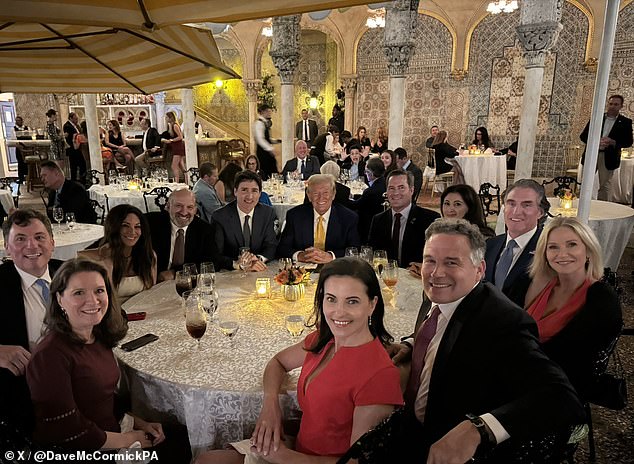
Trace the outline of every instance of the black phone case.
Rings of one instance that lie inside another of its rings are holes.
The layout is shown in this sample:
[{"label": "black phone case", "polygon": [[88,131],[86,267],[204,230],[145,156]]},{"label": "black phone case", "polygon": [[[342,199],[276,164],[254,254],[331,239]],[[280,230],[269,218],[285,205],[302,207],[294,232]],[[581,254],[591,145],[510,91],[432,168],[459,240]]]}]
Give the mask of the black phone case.
[{"label": "black phone case", "polygon": [[153,334],[147,334],[121,345],[121,349],[128,352],[133,351],[150,343],[159,339],[159,337]]}]

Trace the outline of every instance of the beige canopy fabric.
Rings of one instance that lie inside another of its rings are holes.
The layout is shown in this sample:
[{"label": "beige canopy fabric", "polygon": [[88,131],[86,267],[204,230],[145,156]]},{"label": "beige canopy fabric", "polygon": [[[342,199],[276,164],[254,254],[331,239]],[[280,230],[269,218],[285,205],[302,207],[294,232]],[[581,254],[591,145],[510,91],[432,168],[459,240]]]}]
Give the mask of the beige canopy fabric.
[{"label": "beige canopy fabric", "polygon": [[[137,29],[52,24],[22,23],[0,23],[0,92],[46,93],[96,93],[105,91],[116,93],[140,92],[151,93],[170,89],[187,87],[219,79],[241,77],[223,64],[215,42],[210,32],[185,26],[166,26],[151,32]],[[71,8],[59,6],[60,10]],[[46,2],[27,2],[33,4]]]},{"label": "beige canopy fabric", "polygon": [[151,28],[177,24],[204,22],[230,23],[245,20],[286,15],[366,4],[368,0],[206,0],[118,0],[114,1],[94,0],[2,0],[2,6],[0,10],[0,21],[33,22],[106,26],[113,27]]}]

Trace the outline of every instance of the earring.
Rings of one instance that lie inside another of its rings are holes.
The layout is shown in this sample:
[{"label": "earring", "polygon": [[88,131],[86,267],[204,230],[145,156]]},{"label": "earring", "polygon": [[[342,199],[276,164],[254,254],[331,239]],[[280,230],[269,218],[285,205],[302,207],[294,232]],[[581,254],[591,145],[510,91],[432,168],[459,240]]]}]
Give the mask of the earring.
[{"label": "earring", "polygon": [[590,260],[588,256],[586,259],[585,265],[588,266],[590,262]]},{"label": "earring", "polygon": [[371,326],[372,326],[372,319],[371,314],[368,318],[368,325]]},{"label": "earring", "polygon": [[66,312],[65,308],[64,308],[60,306],[62,313],[65,318],[68,318],[67,312]]}]

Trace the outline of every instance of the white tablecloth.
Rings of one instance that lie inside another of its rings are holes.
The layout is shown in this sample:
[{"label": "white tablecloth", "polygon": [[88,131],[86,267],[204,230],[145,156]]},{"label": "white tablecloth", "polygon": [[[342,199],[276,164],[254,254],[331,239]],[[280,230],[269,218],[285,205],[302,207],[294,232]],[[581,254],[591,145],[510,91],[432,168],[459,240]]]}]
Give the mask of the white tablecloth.
[{"label": "white tablecloth", "polygon": [[[64,260],[68,260],[76,257],[77,252],[84,249],[94,242],[103,237],[103,226],[99,225],[79,223],[75,225],[74,229],[71,233],[65,224],[58,226],[55,222],[53,225],[53,231],[55,242],[55,248],[52,256],[57,259]],[[5,256],[4,240],[0,235],[0,257]]]},{"label": "white tablecloth", "polygon": [[[632,205],[632,195],[634,184],[634,157],[622,157],[620,167],[614,171],[609,193],[608,198],[610,202],[622,203]],[[598,172],[594,177],[593,191],[592,198],[596,200],[598,196],[599,183]],[[583,182],[583,165],[579,164],[578,170],[579,174],[579,181]]]},{"label": "white tablecloth", "polygon": [[[90,187],[88,191],[90,198],[96,200],[106,208],[106,194],[108,198],[108,202],[107,207],[112,208],[121,204],[129,204],[139,208],[142,212],[146,212],[146,208],[142,191],[136,190],[120,190],[114,186],[110,185],[103,185],[97,184]],[[147,202],[149,211],[160,211],[154,200],[155,196],[147,196]],[[187,188],[186,184],[178,183],[163,184],[173,190]]]},{"label": "white tablecloth", "polygon": [[15,207],[15,206],[12,194],[10,191],[4,189],[0,189],[0,203],[4,209],[7,214],[9,214],[10,210]]},{"label": "white tablecloth", "polygon": [[[630,238],[634,224],[634,208],[616,203],[596,200],[592,200],[588,224],[597,237],[602,247],[604,263],[604,267],[610,267],[613,271],[617,270],[621,258]],[[549,198],[551,205],[550,213],[555,216],[562,214],[558,198]],[[500,234],[505,232],[504,218],[504,205],[501,209],[496,226],[496,233]],[[574,200],[573,205],[575,209],[578,205],[578,200]]]},{"label": "white tablecloth", "polygon": [[478,155],[469,155],[465,156],[457,156],[454,158],[462,170],[465,178],[465,183],[473,187],[478,192],[481,184],[488,182],[494,185],[499,185],[502,192],[506,187],[507,178],[506,161],[506,156]]},{"label": "white tablecloth", "polygon": [[[125,342],[150,332],[160,336],[159,340],[133,352],[114,350],[130,383],[134,411],[153,417],[171,413],[188,428],[192,450],[196,453],[209,447],[218,448],[231,441],[239,440],[250,436],[261,408],[262,398],[262,377],[265,365],[276,352],[302,339],[292,339],[284,328],[284,316],[291,314],[304,314],[307,318],[311,311],[316,283],[308,284],[304,300],[295,303],[284,301],[279,294],[279,286],[273,282],[273,298],[269,300],[254,299],[255,278],[274,275],[275,263],[271,263],[266,273],[252,273],[243,279],[238,272],[217,273],[217,286],[220,297],[220,311],[228,306],[236,307],[240,326],[233,349],[216,327],[210,324],[202,340],[202,351],[198,351],[194,341],[187,333],[180,300],[176,294],[173,281],[162,283],[128,300],[124,306],[127,312],[144,311],[148,313],[146,320],[131,323]],[[422,298],[420,279],[411,277],[403,269],[397,286],[400,311],[391,306],[386,307],[385,325],[394,338],[411,335]],[[296,398],[296,384],[300,370],[294,370],[283,387],[282,406],[288,417],[294,417],[297,411]],[[383,293],[391,300],[390,291]]]}]

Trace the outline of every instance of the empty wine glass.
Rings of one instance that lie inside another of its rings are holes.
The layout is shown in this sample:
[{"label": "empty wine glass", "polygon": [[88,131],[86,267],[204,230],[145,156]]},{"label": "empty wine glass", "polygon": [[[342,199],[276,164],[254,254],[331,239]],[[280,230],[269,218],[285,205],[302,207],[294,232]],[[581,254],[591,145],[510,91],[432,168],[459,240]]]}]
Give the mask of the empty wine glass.
[{"label": "empty wine glass", "polygon": [[198,350],[200,350],[200,341],[206,331],[207,324],[205,311],[204,312],[198,295],[192,294],[185,302],[185,308],[186,328],[191,337],[197,341]]},{"label": "empty wine glass", "polygon": [[359,256],[359,252],[357,248],[358,247],[349,247],[345,249],[345,256],[358,258]]},{"label": "empty wine glass", "polygon": [[200,274],[207,274],[211,275],[212,281],[212,285],[215,285],[215,268],[213,262],[202,262],[200,266]]},{"label": "empty wine glass", "polygon": [[177,271],[175,275],[176,292],[177,292],[179,296],[183,297],[183,295],[186,291],[190,291],[192,289],[191,280],[191,276],[187,273],[183,271]]},{"label": "empty wine glass", "polygon": [[68,229],[72,232],[76,224],[75,219],[75,214],[71,212],[67,213],[66,214],[66,218]]},{"label": "empty wine glass", "polygon": [[240,269],[243,271],[241,277],[246,277],[248,268],[251,262],[250,249],[247,247],[241,247],[239,250],[239,258],[238,260]]},{"label": "empty wine glass", "polygon": [[304,317],[301,315],[290,315],[285,317],[285,327],[292,337],[296,337],[300,336],[303,332],[305,327],[304,321]]},{"label": "empty wine glass", "polygon": [[61,233],[61,221],[64,220],[65,215],[63,209],[60,207],[54,207],[53,210],[53,216],[54,220],[58,223],[58,228]]},{"label": "empty wine glass", "polygon": [[220,313],[218,317],[218,327],[223,335],[230,340],[230,346],[233,347],[234,343],[235,336],[239,328],[239,324],[235,308],[231,308],[227,309],[223,309]]},{"label": "empty wine glass", "polygon": [[212,288],[203,290],[201,289],[198,294],[202,305],[203,309],[207,315],[208,321],[211,322],[214,320],[215,316],[218,306],[218,293]]},{"label": "empty wine glass", "polygon": [[372,247],[366,246],[362,246],[360,252],[359,257],[370,264],[371,266],[373,263],[373,251]]}]

